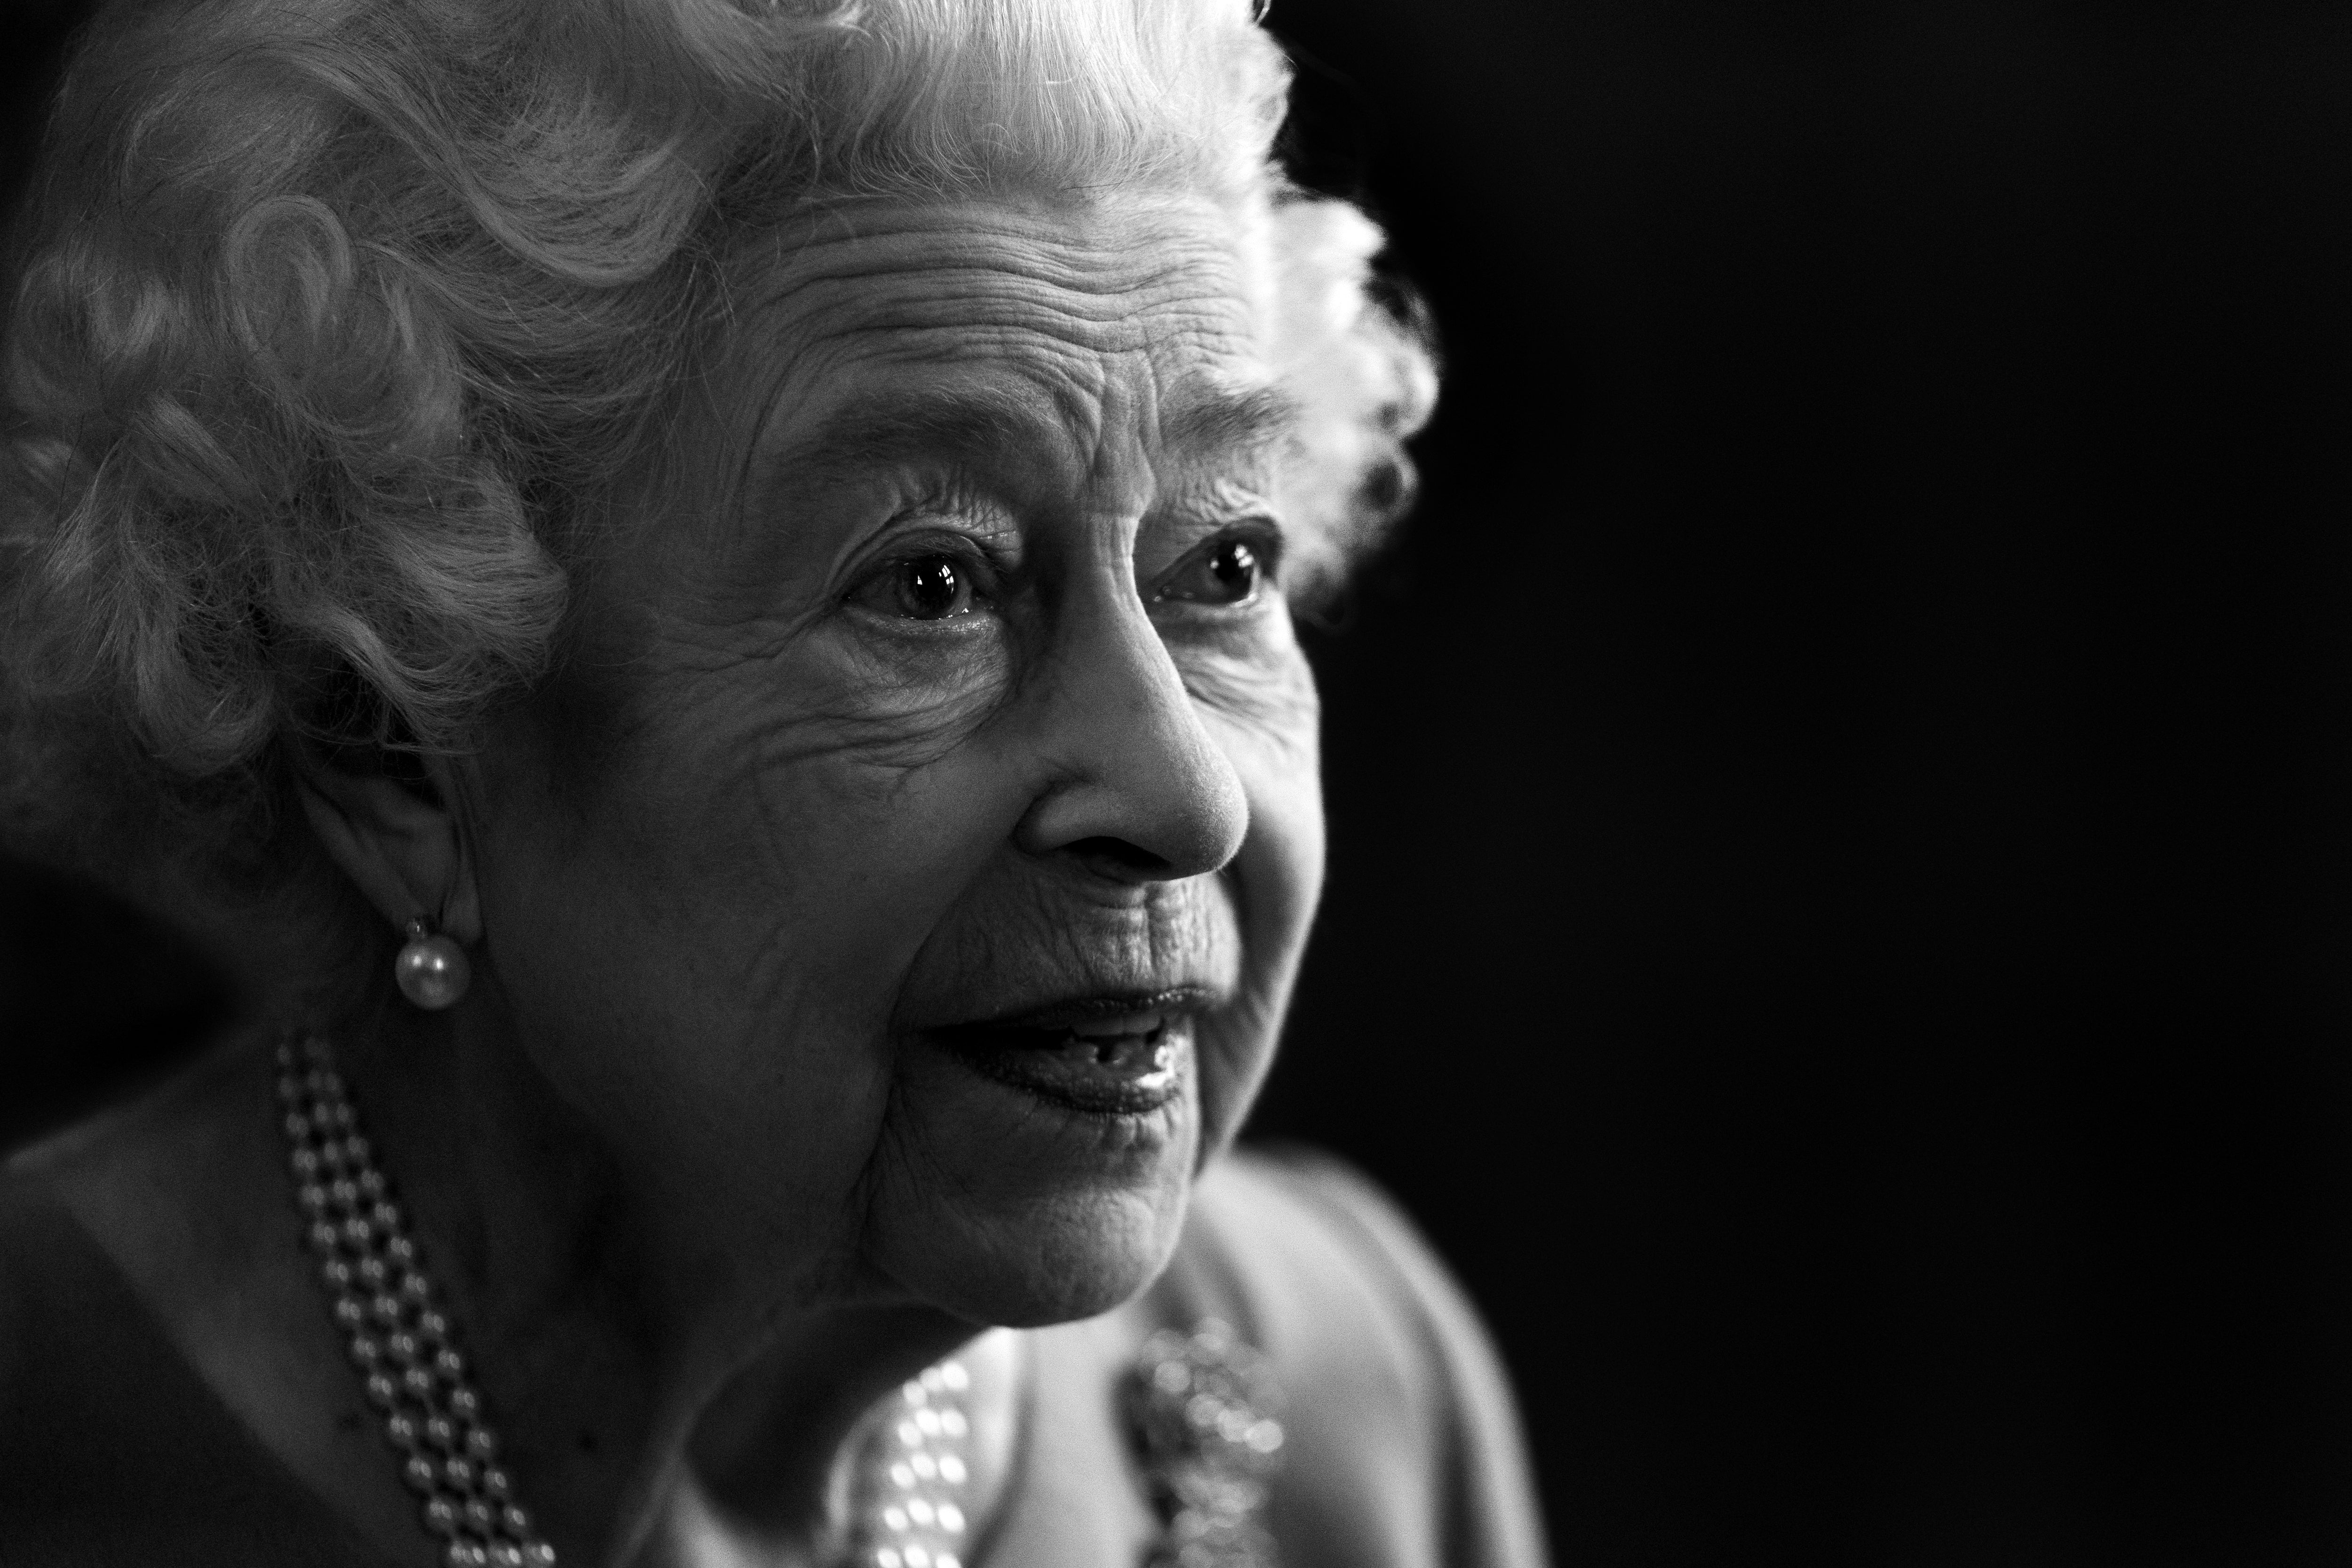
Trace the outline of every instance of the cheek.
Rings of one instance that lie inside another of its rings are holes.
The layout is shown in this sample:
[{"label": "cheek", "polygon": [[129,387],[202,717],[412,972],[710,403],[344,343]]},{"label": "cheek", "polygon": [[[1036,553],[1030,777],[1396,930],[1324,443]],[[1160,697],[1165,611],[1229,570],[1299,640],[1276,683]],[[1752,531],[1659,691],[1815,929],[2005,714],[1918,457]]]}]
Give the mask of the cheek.
[{"label": "cheek", "polygon": [[[988,649],[925,673],[877,668],[854,650],[814,646],[788,658],[748,658],[671,637],[639,658],[629,689],[570,700],[541,733],[598,733],[596,751],[556,755],[542,771],[527,753],[507,819],[521,823],[530,869],[553,888],[594,881],[596,898],[625,905],[622,929],[637,942],[629,967],[662,990],[667,971],[716,984],[751,1015],[773,1016],[778,999],[815,990],[871,1011],[887,1001],[875,976],[905,952],[980,859],[1011,810],[968,765],[962,741],[986,714],[995,689]],[[583,725],[571,710],[590,703],[625,719]],[[541,899],[541,907],[561,921],[577,917],[580,901]]]},{"label": "cheek", "polygon": [[592,755],[551,750],[536,738],[578,733],[560,714],[515,726],[485,760],[491,788],[481,856],[486,949],[545,1077],[655,1180],[734,1193],[747,1223],[779,1203],[839,1203],[873,1153],[889,1098],[888,1017],[912,953],[1011,820],[987,780],[948,763],[909,765],[902,754],[911,729],[869,711],[844,719],[812,702],[785,711],[774,692],[825,689],[791,671],[751,679],[705,670],[671,690],[648,681]]},{"label": "cheek", "polygon": [[1245,710],[1228,703],[1205,710],[1203,720],[1240,776],[1250,807],[1250,831],[1229,874],[1244,933],[1246,960],[1243,992],[1235,1005],[1202,1041],[1203,1159],[1234,1135],[1268,1070],[1320,895],[1325,868],[1326,839],[1319,776],[1318,710],[1311,672],[1296,650],[1280,680],[1260,682]]},{"label": "cheek", "polygon": [[1268,962],[1295,962],[1318,900],[1324,870],[1325,832],[1319,770],[1319,700],[1311,668],[1283,625],[1281,637],[1251,659],[1197,658],[1189,662],[1184,676],[1202,722],[1238,774],[1250,807],[1250,830],[1234,869],[1244,889],[1244,912],[1254,946],[1266,950]]}]

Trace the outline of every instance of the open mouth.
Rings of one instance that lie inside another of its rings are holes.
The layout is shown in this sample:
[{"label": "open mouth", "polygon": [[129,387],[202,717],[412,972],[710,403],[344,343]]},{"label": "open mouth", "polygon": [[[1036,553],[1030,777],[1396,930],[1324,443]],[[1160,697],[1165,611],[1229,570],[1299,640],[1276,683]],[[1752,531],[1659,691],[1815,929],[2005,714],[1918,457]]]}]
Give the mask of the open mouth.
[{"label": "open mouth", "polygon": [[1071,1004],[1014,1020],[955,1026],[934,1031],[933,1037],[972,1069],[998,1081],[1067,1108],[1096,1114],[1140,1115],[1159,1110],[1181,1093],[1192,1036],[1192,1016],[1159,998],[1146,999],[1160,1005],[1137,1005],[1137,999],[1103,998]]}]

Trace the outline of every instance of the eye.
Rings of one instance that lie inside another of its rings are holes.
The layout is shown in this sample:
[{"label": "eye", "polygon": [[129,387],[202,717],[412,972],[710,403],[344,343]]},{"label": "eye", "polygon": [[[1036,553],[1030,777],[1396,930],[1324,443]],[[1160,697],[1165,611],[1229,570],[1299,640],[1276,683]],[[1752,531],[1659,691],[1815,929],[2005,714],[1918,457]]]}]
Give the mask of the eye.
[{"label": "eye", "polygon": [[1178,563],[1155,595],[1155,599],[1218,605],[1244,604],[1255,597],[1270,567],[1266,551],[1248,538],[1228,536],[1213,541]]},{"label": "eye", "polygon": [[877,613],[917,621],[937,621],[970,616],[976,606],[975,574],[970,564],[947,552],[930,552],[889,562],[866,579],[851,595],[851,601]]}]

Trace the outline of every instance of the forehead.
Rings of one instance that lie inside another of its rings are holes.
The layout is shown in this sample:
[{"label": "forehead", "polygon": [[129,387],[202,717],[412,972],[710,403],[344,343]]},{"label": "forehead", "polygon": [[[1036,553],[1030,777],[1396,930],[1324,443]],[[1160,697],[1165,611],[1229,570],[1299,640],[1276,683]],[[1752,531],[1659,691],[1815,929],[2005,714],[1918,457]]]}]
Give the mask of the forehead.
[{"label": "forehead", "polygon": [[1090,445],[1122,432],[1150,443],[1227,439],[1280,413],[1261,351],[1267,290],[1238,222],[1213,205],[1171,198],[1129,198],[1054,207],[991,204],[855,206],[810,217],[773,237],[751,256],[728,354],[754,383],[767,447],[829,427],[828,452],[845,456],[845,423],[868,441],[919,423],[982,445],[1045,422]]}]

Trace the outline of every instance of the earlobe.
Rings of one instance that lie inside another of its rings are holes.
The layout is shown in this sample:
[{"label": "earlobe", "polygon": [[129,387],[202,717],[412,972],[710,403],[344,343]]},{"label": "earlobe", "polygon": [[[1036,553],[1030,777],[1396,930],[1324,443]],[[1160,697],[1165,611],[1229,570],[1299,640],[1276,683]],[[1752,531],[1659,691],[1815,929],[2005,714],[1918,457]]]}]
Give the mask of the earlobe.
[{"label": "earlobe", "polygon": [[433,797],[389,775],[342,769],[313,747],[302,745],[295,752],[296,790],[311,829],[329,856],[394,929],[404,930],[418,917],[463,945],[480,940],[479,909],[463,826],[448,804],[457,799],[457,779],[438,759],[427,763]]}]

